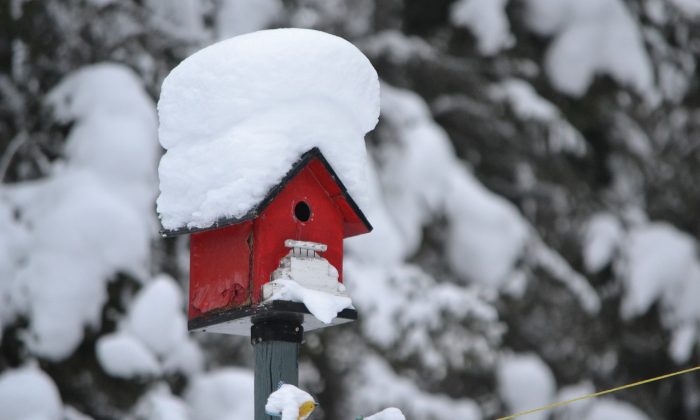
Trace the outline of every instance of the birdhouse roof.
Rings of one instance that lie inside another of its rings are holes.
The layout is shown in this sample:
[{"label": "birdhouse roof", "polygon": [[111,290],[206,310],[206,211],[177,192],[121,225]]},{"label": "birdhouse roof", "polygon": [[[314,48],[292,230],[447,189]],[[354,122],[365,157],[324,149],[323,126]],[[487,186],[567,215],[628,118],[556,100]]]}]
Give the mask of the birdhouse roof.
[{"label": "birdhouse roof", "polygon": [[184,227],[176,229],[161,229],[162,236],[167,237],[213,230],[251,220],[257,218],[268,206],[294,177],[307,167],[312,171],[315,177],[329,196],[333,198],[343,218],[344,224],[344,238],[369,232],[373,229],[366,217],[350,195],[345,186],[324,156],[318,147],[314,147],[301,155],[278,184],[272,187],[264,197],[244,215],[239,217],[226,217],[218,220],[210,226],[202,228],[194,227]]}]

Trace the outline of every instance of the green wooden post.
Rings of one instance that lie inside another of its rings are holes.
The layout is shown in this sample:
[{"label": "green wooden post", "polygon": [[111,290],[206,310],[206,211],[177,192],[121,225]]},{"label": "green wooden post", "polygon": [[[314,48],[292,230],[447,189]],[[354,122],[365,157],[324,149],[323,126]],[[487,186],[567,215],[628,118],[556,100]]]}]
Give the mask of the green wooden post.
[{"label": "green wooden post", "polygon": [[265,414],[265,404],[270,394],[277,389],[279,383],[282,382],[298,386],[298,363],[299,347],[303,337],[303,330],[301,319],[295,318],[264,319],[254,322],[251,331],[251,341],[254,347],[255,359],[254,382],[255,420],[273,420],[274,418]]}]

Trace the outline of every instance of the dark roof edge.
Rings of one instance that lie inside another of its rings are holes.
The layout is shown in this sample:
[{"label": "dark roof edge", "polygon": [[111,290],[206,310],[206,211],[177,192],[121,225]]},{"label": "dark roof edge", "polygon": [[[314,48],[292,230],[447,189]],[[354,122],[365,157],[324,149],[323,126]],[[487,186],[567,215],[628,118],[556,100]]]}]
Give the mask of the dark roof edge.
[{"label": "dark roof edge", "polygon": [[191,234],[221,228],[253,219],[263,212],[272,201],[282,190],[292,178],[294,178],[313,158],[318,158],[341,190],[342,195],[370,232],[373,228],[364,214],[350,195],[339,177],[324,156],[318,147],[314,147],[301,155],[299,159],[292,165],[292,167],[276,185],[272,187],[261,201],[244,215],[238,218],[228,217],[221,218],[217,220],[211,225],[207,227],[192,227],[194,228],[183,227],[171,230],[167,229],[161,229],[160,233],[162,237],[167,238],[187,234]]}]

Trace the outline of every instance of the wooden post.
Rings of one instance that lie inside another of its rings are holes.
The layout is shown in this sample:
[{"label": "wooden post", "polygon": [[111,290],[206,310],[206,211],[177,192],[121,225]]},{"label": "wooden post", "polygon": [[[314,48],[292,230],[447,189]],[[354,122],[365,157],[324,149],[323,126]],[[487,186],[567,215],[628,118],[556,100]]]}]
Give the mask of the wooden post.
[{"label": "wooden post", "polygon": [[299,347],[303,337],[302,319],[286,317],[283,318],[268,318],[261,320],[253,320],[253,325],[251,329],[251,341],[254,347],[255,359],[254,382],[255,420],[274,420],[265,413],[265,404],[270,394],[277,389],[280,382],[298,386],[298,363]]}]

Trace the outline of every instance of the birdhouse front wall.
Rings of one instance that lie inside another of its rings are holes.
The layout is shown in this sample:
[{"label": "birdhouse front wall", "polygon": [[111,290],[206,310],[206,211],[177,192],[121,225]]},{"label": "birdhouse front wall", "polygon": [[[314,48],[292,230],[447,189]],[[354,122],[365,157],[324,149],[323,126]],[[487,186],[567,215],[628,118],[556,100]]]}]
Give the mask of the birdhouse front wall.
[{"label": "birdhouse front wall", "polygon": [[340,191],[318,159],[314,159],[284,184],[272,200],[256,218],[236,224],[192,234],[191,242],[190,267],[189,319],[222,310],[247,306],[260,303],[262,299],[262,286],[270,281],[270,276],[290,250],[284,243],[288,239],[321,243],[328,246],[322,256],[337,269],[342,282],[343,240],[347,224],[339,204],[342,200],[338,198]]},{"label": "birdhouse front wall", "polygon": [[[278,195],[254,222],[253,231],[253,281],[252,302],[259,303],[262,297],[262,285],[270,281],[270,275],[279,265],[281,259],[289,253],[290,249],[285,247],[284,241],[289,239],[327,244],[327,251],[322,254],[338,271],[340,281],[342,281],[342,270],[344,223],[343,217],[333,198],[319,180],[309,164],[287,183]],[[297,214],[307,206],[309,211]]]}]

